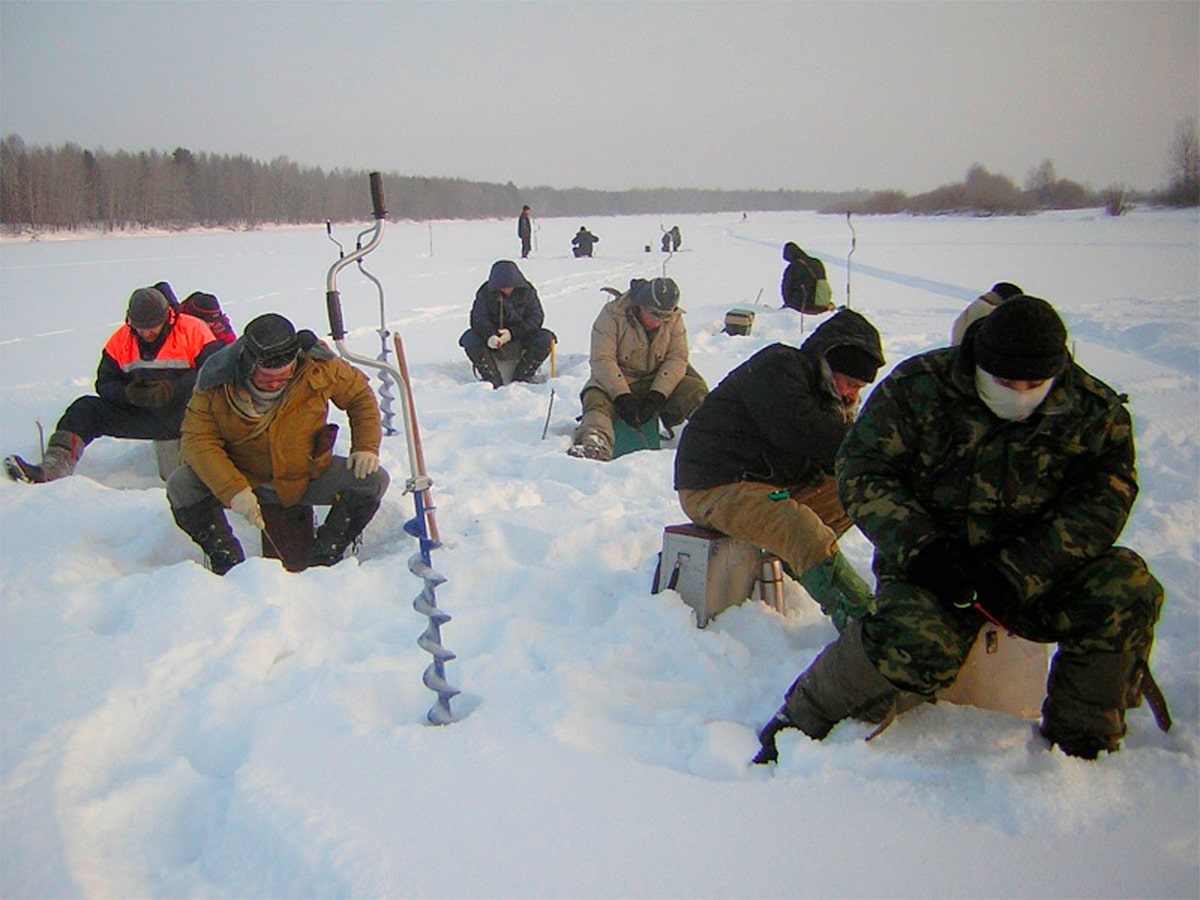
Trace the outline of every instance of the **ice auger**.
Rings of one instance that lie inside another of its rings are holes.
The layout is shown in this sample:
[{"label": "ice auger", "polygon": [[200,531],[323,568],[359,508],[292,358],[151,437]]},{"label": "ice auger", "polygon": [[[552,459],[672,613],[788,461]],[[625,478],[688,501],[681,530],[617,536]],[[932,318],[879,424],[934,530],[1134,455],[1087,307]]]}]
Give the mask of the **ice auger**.
[{"label": "ice auger", "polygon": [[[380,354],[375,358],[383,364],[378,373],[380,384],[378,391],[383,430],[385,435],[392,436],[397,433],[394,424],[394,412],[392,406],[394,398],[392,391],[393,379],[387,366],[389,354],[388,338],[392,335],[386,326],[383,288],[381,282],[362,265],[361,255],[357,261],[359,272],[374,284],[378,294],[380,324],[377,330],[381,343]],[[326,220],[326,229],[328,238],[339,247],[339,260],[345,257],[344,247],[333,235],[331,222]],[[362,240],[374,231],[374,226],[360,233],[356,240],[356,250],[362,250]]]},{"label": "ice auger", "polygon": [[[440,629],[451,617],[436,606],[436,588],[447,580],[432,567],[430,552],[440,545],[431,493],[432,482],[426,472],[405,354],[399,333],[393,334],[397,363],[395,368],[387,363],[385,351],[378,360],[353,354],[345,344],[346,332],[337,284],[338,272],[359,261],[377,247],[382,238],[386,216],[381,176],[374,172],[369,175],[375,225],[360,234],[355,251],[348,255],[342,254],[327,274],[326,301],[332,336],[341,357],[350,362],[388,374],[401,388],[400,402],[407,445],[411,476],[406,483],[405,492],[414,494],[415,516],[405,524],[404,530],[418,540],[419,550],[408,561],[409,570],[423,581],[423,588],[413,601],[413,607],[430,621],[416,643],[434,658],[423,674],[423,683],[438,696],[427,715],[428,722],[439,725],[453,721],[450,700],[460,692],[446,681],[445,664],[456,656],[443,646]],[[386,331],[383,325],[383,288],[378,280],[368,275],[379,292],[381,334]]]}]

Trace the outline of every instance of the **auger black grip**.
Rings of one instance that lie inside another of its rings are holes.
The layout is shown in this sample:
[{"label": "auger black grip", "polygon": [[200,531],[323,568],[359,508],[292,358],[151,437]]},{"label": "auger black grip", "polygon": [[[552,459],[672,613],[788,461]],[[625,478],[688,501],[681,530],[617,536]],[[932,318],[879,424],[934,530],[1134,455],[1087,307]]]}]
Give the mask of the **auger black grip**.
[{"label": "auger black grip", "polygon": [[384,195],[381,174],[378,172],[370,172],[369,176],[374,218],[379,219],[385,219],[387,214],[385,208]]},{"label": "auger black grip", "polygon": [[331,328],[331,337],[336,341],[342,340],[346,334],[340,300],[340,295],[338,291],[327,291],[326,298],[328,316]]}]

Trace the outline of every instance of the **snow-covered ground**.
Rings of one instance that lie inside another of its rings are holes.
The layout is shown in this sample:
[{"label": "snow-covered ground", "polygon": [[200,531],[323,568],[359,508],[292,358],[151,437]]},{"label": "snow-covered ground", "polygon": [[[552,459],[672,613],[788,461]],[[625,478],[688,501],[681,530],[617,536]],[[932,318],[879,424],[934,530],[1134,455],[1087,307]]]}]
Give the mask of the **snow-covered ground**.
[{"label": "snow-covered ground", "polygon": [[[1120,219],[1088,211],[1015,218],[857,218],[851,302],[881,329],[889,364],[945,342],[957,311],[997,280],[1011,280],[1060,307],[1080,362],[1128,396],[1137,429],[1142,492],[1122,541],[1142,553],[1169,591],[1153,662],[1176,719],[1170,735],[1157,732],[1147,709],[1131,711],[1123,752],[1090,764],[1043,750],[1026,720],[946,703],[916,709],[868,744],[866,726],[846,722],[820,745],[789,732],[777,767],[749,767],[757,729],[834,630],[799,586],[788,583],[786,614],[748,601],[699,631],[677,594],[648,592],[663,526],[684,521],[671,486],[673,450],[636,453],[606,465],[565,455],[586,378],[589,326],[611,287],[663,272],[659,227],[680,224],[684,245],[665,268],[681,287],[695,365],[711,384],[767,342],[802,340],[798,315],[778,308],[782,243],[791,239],[825,259],[838,302],[845,302],[849,232],[845,218],[804,213],[541,220],[525,274],[538,288],[559,344],[555,377],[498,391],[474,381],[457,343],[475,290],[495,259],[519,256],[514,221],[393,223],[366,265],[386,286],[386,324],[404,335],[444,547],[433,551],[448,648],[456,721],[445,728],[424,723],[434,697],[420,682],[429,658],[415,643],[426,622],[410,606],[421,585],[406,569],[416,544],[401,529],[412,513],[404,438],[387,438],[382,457],[396,479],[355,561],[297,575],[256,556],[221,579],[202,568],[196,548],[173,524],[148,444],[102,438],[87,451],[76,477],[44,486],[0,483],[0,894],[6,897],[833,897],[1196,897],[1200,892],[1200,606],[1200,231],[1196,212],[1137,211]],[[100,351],[133,288],[166,278],[181,296],[198,289],[217,293],[238,328],[259,312],[278,311],[325,333],[325,273],[338,254],[321,227],[253,232],[4,243],[0,248],[0,451],[37,458],[36,418],[50,431],[70,399],[90,391]],[[379,311],[374,288],[351,266],[339,280],[354,352],[377,354]],[[601,237],[596,259],[571,259],[569,239],[582,223]],[[751,336],[721,334],[726,310],[757,306]],[[855,530],[842,545],[865,574],[871,548]],[[235,522],[247,548],[257,553],[257,535]],[[359,227],[334,229],[350,247]]]}]

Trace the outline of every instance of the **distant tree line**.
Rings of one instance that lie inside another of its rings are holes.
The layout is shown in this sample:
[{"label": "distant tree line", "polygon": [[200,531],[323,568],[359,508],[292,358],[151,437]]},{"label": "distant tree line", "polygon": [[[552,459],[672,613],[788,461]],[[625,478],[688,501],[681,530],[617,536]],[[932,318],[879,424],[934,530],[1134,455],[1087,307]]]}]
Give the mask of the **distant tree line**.
[{"label": "distant tree line", "polygon": [[[253,228],[266,224],[296,224],[363,220],[371,214],[365,171],[300,166],[283,155],[265,163],[245,156],[199,153],[180,147],[171,152],[91,151],[70,142],[58,147],[27,147],[20,137],[12,134],[0,142],[0,225],[9,231],[97,229],[109,231],[143,228],[183,229],[195,226]],[[815,209],[828,212],[1021,214],[1041,209],[1104,206],[1117,215],[1134,201],[1183,206],[1200,206],[1200,149],[1195,120],[1180,125],[1169,155],[1170,184],[1156,195],[1134,196],[1119,184],[1096,193],[1073,181],[1059,178],[1049,158],[1031,171],[1022,190],[1007,177],[973,164],[963,181],[913,196],[898,191],[854,192],[670,189],[614,191],[536,187],[384,173],[385,193],[390,217],[414,220],[512,217],[526,203],[540,216],[577,216],[772,211]]]},{"label": "distant tree line", "polygon": [[[326,173],[320,167],[304,167],[282,156],[265,163],[245,156],[214,155],[177,148],[171,153],[88,150],[71,143],[56,147],[27,147],[19,136],[11,135],[0,142],[0,223],[8,230],[97,228],[110,231],[137,228],[181,229],[194,226],[251,228],[270,223],[291,224],[362,220],[371,214],[367,172],[341,169]],[[665,189],[610,192],[585,189],[519,188],[515,185],[384,173],[385,197],[390,218],[416,220],[515,217],[524,203],[533,206],[539,216],[561,216],[700,213],[726,211],[808,209],[865,198],[866,192],[736,191]]]},{"label": "distant tree line", "polygon": [[1030,172],[1022,190],[1006,176],[992,173],[980,164],[971,165],[962,182],[941,186],[930,192],[912,196],[898,191],[879,191],[860,201],[826,206],[822,211],[870,214],[938,214],[1013,215],[1048,209],[1070,209],[1103,206],[1110,215],[1121,215],[1133,202],[1182,207],[1200,206],[1200,141],[1195,120],[1188,120],[1178,126],[1168,154],[1168,185],[1159,192],[1137,195],[1118,183],[1095,193],[1076,182],[1058,177],[1052,160],[1046,159]]}]

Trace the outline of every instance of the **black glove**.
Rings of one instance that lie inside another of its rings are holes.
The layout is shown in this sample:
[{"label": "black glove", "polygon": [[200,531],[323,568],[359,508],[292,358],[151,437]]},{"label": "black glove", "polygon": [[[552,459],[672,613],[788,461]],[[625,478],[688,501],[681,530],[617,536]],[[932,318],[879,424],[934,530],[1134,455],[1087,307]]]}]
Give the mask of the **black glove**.
[{"label": "black glove", "polygon": [[616,397],[613,402],[617,415],[632,427],[639,428],[644,421],[639,418],[641,413],[641,401],[630,392]]},{"label": "black glove", "polygon": [[641,420],[638,424],[640,425],[657,418],[667,401],[667,397],[660,392],[652,390],[641,400],[639,414]]},{"label": "black glove", "polygon": [[135,381],[125,386],[124,392],[126,400],[132,405],[143,408],[155,408],[168,405],[174,397],[174,388],[171,382],[160,380]]},{"label": "black glove", "polygon": [[973,560],[971,569],[973,582],[977,590],[979,603],[991,616],[1002,622],[1019,607],[1019,598],[1017,590],[1003,574],[998,563],[994,558],[978,557]]},{"label": "black glove", "polygon": [[942,537],[935,540],[922,549],[909,565],[906,573],[910,581],[929,590],[943,603],[958,608],[969,608],[975,601],[975,584],[971,568],[972,556],[969,546],[964,542]]}]

